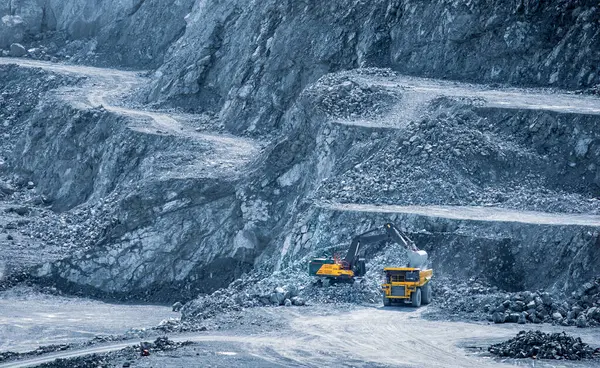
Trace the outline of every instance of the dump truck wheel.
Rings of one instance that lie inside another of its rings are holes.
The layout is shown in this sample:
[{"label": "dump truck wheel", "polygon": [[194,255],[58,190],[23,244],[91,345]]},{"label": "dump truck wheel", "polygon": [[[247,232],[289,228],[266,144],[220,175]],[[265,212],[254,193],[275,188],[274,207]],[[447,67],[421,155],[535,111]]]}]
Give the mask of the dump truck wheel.
[{"label": "dump truck wheel", "polygon": [[412,307],[414,307],[416,308],[421,306],[421,301],[422,303],[421,296],[421,288],[417,288],[416,291],[411,294],[411,299]]},{"label": "dump truck wheel", "polygon": [[365,283],[363,279],[355,279],[352,285],[355,289],[362,290],[364,287]]},{"label": "dump truck wheel", "polygon": [[430,304],[432,300],[432,288],[429,282],[423,286],[422,289],[422,304],[425,305]]},{"label": "dump truck wheel", "polygon": [[382,298],[384,307],[386,306],[390,306],[391,304],[391,300],[385,296],[385,293]]}]

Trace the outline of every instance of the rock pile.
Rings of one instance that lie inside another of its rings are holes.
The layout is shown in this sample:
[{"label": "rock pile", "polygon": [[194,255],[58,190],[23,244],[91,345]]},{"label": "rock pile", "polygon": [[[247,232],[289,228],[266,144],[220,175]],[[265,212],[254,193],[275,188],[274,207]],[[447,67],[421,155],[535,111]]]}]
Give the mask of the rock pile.
[{"label": "rock pile", "polygon": [[158,337],[154,342],[150,343],[144,343],[148,348],[155,351],[165,351],[174,350],[178,348],[184,346],[192,344],[188,341],[182,342],[175,342],[171,340],[167,337]]},{"label": "rock pile", "polygon": [[596,326],[600,325],[600,277],[586,283],[568,299],[545,292],[530,292],[526,291],[512,294],[512,296],[498,304],[486,306],[487,311],[491,313],[491,319],[496,323],[514,322],[523,323],[529,322],[538,323],[549,323],[581,327]]},{"label": "rock pile", "polygon": [[[332,117],[348,119],[349,118],[372,118],[387,112],[402,97],[392,91],[387,90],[381,87],[364,85],[350,78],[341,72],[340,74],[327,75],[321,78],[315,88],[320,91],[315,96],[318,102],[318,107],[323,111]],[[306,93],[311,93],[311,87]],[[324,88],[327,93],[322,93]]]},{"label": "rock pile", "polygon": [[486,310],[486,305],[495,305],[511,295],[511,294],[502,292],[496,287],[493,287],[480,280],[472,278],[468,280],[457,280],[440,277],[436,277],[432,283],[433,289],[433,303],[438,309],[427,313],[428,317],[456,320],[485,320],[489,318],[489,314]]},{"label": "rock pile", "polygon": [[365,281],[365,284],[360,286],[346,283],[335,284],[328,287],[321,287],[313,285],[307,286],[304,290],[304,294],[309,301],[313,303],[328,304],[341,304],[350,303],[354,304],[379,303],[381,299],[381,293],[376,289],[371,287]]},{"label": "rock pile", "polygon": [[185,304],[181,310],[183,321],[199,320],[209,318],[221,313],[232,311],[239,311],[245,308],[264,306],[302,306],[306,304],[306,299],[300,295],[304,292],[304,285],[309,281],[308,276],[296,271],[291,271],[284,273],[277,272],[271,275],[261,272],[257,272],[251,275],[246,274],[234,281],[226,288],[219,289],[209,295],[203,295]]},{"label": "rock pile", "polygon": [[487,349],[491,353],[502,357],[521,358],[546,359],[569,360],[591,359],[600,356],[600,350],[591,348],[588,344],[582,342],[581,338],[575,338],[570,336],[565,333],[557,333],[547,334],[540,331],[522,331],[514,338],[502,343],[492,345]]},{"label": "rock pile", "polygon": [[0,352],[0,363],[21,358],[37,356],[53,352],[62,351],[69,349],[73,346],[69,344],[60,344],[58,345],[53,345],[41,346],[34,350],[22,353],[15,352],[9,351],[4,352]]},{"label": "rock pile", "polygon": [[[549,323],[557,325],[585,327],[600,326],[600,276],[586,283],[569,297],[555,293],[540,291],[505,292],[474,279],[467,283],[438,277],[434,285],[434,303],[439,309],[442,318],[453,318],[479,320],[486,320],[496,323]],[[436,317],[436,311],[430,315]]]},{"label": "rock pile", "polygon": [[[509,121],[510,127],[504,130],[496,121],[496,117],[482,114],[478,108],[476,99],[466,101],[444,97],[431,101],[423,110],[420,117],[415,116],[414,120],[401,125],[394,131],[372,139],[371,147],[376,147],[370,157],[341,174],[324,182],[317,195],[319,199],[345,203],[404,205],[491,205],[499,207],[556,212],[598,213],[600,201],[587,195],[554,188],[540,189],[548,187],[547,170],[560,172],[567,164],[565,152],[553,152],[552,156],[542,155],[524,138],[543,134],[548,129],[555,129],[541,117],[536,118],[539,126],[533,126],[531,132],[516,118]],[[338,87],[328,87],[333,90],[320,100],[335,117],[344,117],[351,113],[351,109],[342,114],[337,111],[347,102],[333,102],[342,96],[338,89],[354,89],[354,79],[350,78]],[[559,147],[566,144],[556,137],[551,137],[552,145]],[[382,99],[378,92],[371,91],[374,99]],[[489,180],[490,174],[495,180]]]},{"label": "rock pile", "polygon": [[[209,295],[203,295],[185,304],[181,310],[183,322],[200,320],[209,318],[221,313],[262,306],[302,306],[313,303],[334,303],[338,304],[351,303],[357,304],[370,303],[380,303],[379,279],[379,274],[381,267],[368,271],[362,283],[354,285],[342,283],[325,287],[314,285],[314,279],[308,275],[304,266],[306,262],[300,262],[298,266],[271,274],[267,272],[257,272],[250,275],[244,275],[230,284],[227,288],[220,289]],[[379,263],[383,262],[382,256],[376,258]]]},{"label": "rock pile", "polygon": [[[24,68],[13,65],[0,66],[0,107],[0,148],[0,157],[9,157],[13,149],[16,138],[23,133],[25,126],[19,123],[25,119],[27,115],[33,112],[39,101],[47,91],[63,86],[74,85],[83,79],[79,77],[65,76],[46,72],[39,69]],[[25,79],[28,83],[22,83]]]}]

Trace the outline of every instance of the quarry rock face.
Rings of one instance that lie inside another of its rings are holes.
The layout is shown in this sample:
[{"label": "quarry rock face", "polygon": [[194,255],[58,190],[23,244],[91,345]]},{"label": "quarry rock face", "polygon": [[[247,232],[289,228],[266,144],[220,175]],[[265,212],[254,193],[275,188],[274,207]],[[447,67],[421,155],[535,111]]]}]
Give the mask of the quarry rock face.
[{"label": "quarry rock face", "polygon": [[3,14],[0,20],[0,48],[8,48],[11,44],[22,41],[25,33],[25,27],[23,19],[19,16]]},{"label": "quarry rock face", "polygon": [[13,43],[47,36],[51,41],[54,33],[61,33],[71,45],[66,48],[73,51],[79,48],[87,48],[87,52],[98,53],[104,62],[133,66],[159,66],[163,56],[169,46],[185,29],[184,17],[189,11],[193,1],[189,0],[167,1],[159,0],[143,1],[126,1],[114,0],[95,3],[84,0],[67,1],[57,0],[9,0],[0,5],[0,48],[4,48]]},{"label": "quarry rock face", "polygon": [[327,2],[314,7],[291,1],[270,1],[240,2],[203,1],[196,4],[186,18],[187,27],[158,72],[148,99],[199,111],[209,110],[218,113],[233,130],[254,132],[269,130],[279,125],[284,112],[305,87],[326,73],[367,66],[388,67],[405,74],[471,81],[574,88],[589,87],[599,83],[598,58],[598,9],[588,2],[552,4],[539,1],[515,2],[426,2],[389,0],[369,2]]},{"label": "quarry rock face", "polygon": [[[23,29],[23,46],[38,33],[48,51],[57,31],[67,39],[56,53],[92,54],[98,63],[113,66],[158,67],[149,74],[32,62],[48,80],[39,96],[29,87],[14,89],[16,79],[40,76],[15,67],[0,75],[7,83],[1,100],[5,122],[1,137],[7,200],[26,203],[30,211],[3,224],[13,238],[5,241],[16,252],[27,238],[70,251],[28,269],[33,278],[68,291],[103,297],[161,301],[188,300],[224,287],[259,270],[270,273],[292,268],[300,281],[308,259],[336,251],[344,252],[353,235],[389,221],[397,222],[430,256],[438,276],[480,277],[496,288],[512,292],[540,289],[569,293],[598,273],[600,160],[600,107],[586,89],[578,94],[461,83],[455,81],[584,89],[598,84],[597,9],[586,3],[551,5],[546,3],[377,1],[373,2],[328,2],[311,7],[299,2],[179,1],[104,2],[96,7],[85,1],[50,1],[12,2],[0,8],[10,27]],[[269,282],[251,298],[231,301],[231,305],[258,304],[305,304],[274,289],[283,285]],[[497,320],[521,323],[539,303],[531,300],[490,313]],[[565,318],[586,325],[598,312],[563,314],[557,308],[545,308],[540,320]],[[341,299],[371,301],[383,259],[371,263],[373,288],[354,299],[343,288]],[[391,248],[378,243],[364,250],[368,258],[377,258]],[[62,73],[80,76],[81,80],[58,85],[54,82]],[[152,111],[143,102],[177,109]],[[402,74],[451,79],[456,81],[423,79]],[[31,102],[20,106],[12,94]],[[233,291],[223,300],[236,299]],[[315,292],[312,300],[326,297]]]}]

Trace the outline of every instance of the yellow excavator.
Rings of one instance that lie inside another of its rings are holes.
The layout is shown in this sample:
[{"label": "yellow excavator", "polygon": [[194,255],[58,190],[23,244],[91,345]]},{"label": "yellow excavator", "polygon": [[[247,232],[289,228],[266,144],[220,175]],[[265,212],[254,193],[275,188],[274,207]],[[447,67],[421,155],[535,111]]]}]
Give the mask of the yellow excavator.
[{"label": "yellow excavator", "polygon": [[[337,256],[330,258],[317,258],[310,261],[309,266],[309,275],[318,277],[317,285],[327,286],[334,283],[361,283],[366,271],[365,259],[360,257],[360,253],[363,246],[370,243],[375,243],[383,241],[394,241],[412,250],[411,245],[414,247],[414,243],[391,223],[387,223],[383,227],[379,227],[358,235],[353,238],[347,254],[343,259]],[[427,259],[427,253],[422,250],[412,255],[413,262],[418,263],[426,263]]]}]

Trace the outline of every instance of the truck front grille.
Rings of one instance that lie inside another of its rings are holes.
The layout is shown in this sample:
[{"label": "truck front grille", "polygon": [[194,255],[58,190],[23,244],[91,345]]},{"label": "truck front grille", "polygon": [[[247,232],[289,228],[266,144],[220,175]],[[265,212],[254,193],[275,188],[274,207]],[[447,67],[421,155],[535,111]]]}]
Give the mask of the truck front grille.
[{"label": "truck front grille", "polygon": [[394,296],[405,296],[405,286],[392,286],[391,291],[391,295]]}]

